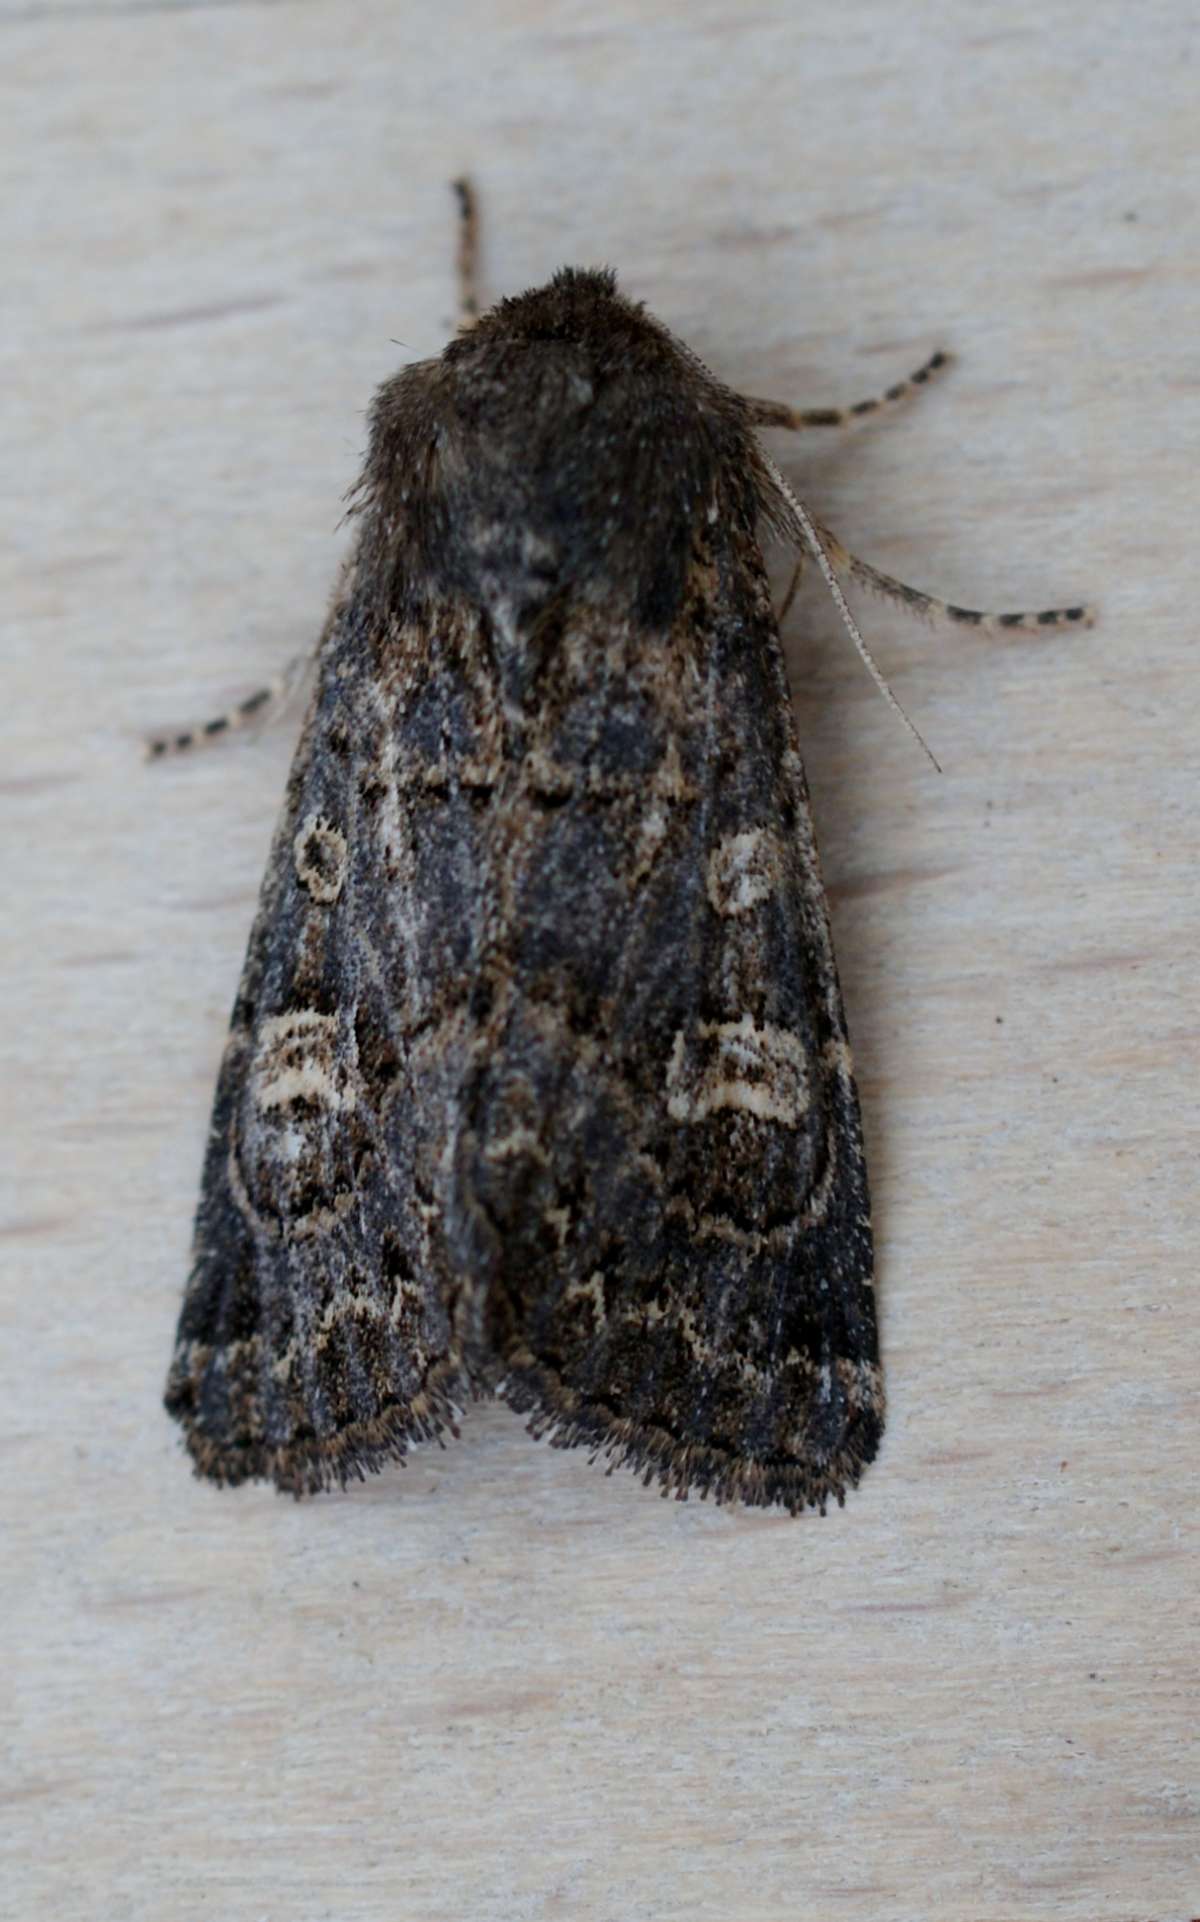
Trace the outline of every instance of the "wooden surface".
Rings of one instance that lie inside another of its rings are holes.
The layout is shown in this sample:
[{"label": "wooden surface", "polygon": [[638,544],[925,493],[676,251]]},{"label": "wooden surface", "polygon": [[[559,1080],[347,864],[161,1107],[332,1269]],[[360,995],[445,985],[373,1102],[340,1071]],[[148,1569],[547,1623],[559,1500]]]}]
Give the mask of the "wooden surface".
[{"label": "wooden surface", "polygon": [[[0,127],[5,144],[4,723],[4,1708],[3,1909],[15,1917],[419,1922],[1182,1921],[1200,1912],[1197,1660],[1197,448],[1200,443],[1197,30],[1183,0],[1159,4],[617,4],[17,4],[0,5]],[[725,378],[803,404],[857,398],[945,344],[960,364],[907,413],[839,440],[771,441],[794,484],[866,558],[953,598],[1002,607],[1095,596],[1103,624],[1047,640],[942,636],[861,604],[876,656],[947,769],[940,780],[878,698],[815,585],[790,617],[788,641],[862,1086],[876,1198],[890,1425],[881,1457],[842,1512],[799,1520],[679,1504],[532,1441],[503,1408],[473,1413],[461,1444],[310,1505],[195,1483],[160,1407],[215,1067],[297,721],[187,764],[143,768],[138,737],[241,696],[316,633],[373,385],[403,358],[436,351],[453,319],[449,176],[467,166],[481,183],[487,287],[512,292],[564,261],[606,261]]]}]

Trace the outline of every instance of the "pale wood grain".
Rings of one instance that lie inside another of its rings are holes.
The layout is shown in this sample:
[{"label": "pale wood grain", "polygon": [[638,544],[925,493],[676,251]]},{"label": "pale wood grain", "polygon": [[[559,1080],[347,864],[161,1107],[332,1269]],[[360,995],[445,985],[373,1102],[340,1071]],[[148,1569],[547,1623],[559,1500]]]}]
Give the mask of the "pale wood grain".
[{"label": "pale wood grain", "polygon": [[[1200,1911],[1196,1714],[1197,778],[1195,452],[1200,434],[1195,19],[1183,4],[822,5],[296,4],[0,7],[0,124],[7,149],[5,347],[4,1111],[5,1911],[24,1918],[345,1918],[347,1922],[784,1922],[785,1917],[1180,1922]],[[213,1075],[295,723],[249,746],[146,772],[135,757],[141,731],[199,717],[276,669],[319,624],[372,385],[404,355],[435,351],[453,318],[449,177],[468,166],[482,184],[487,285],[511,291],[566,259],[609,261],[723,376],[799,404],[856,398],[946,344],[961,364],[910,411],[841,441],[771,439],[791,478],[853,547],[918,584],[1000,607],[1095,595],[1103,625],[1047,641],[944,638],[863,606],[875,652],[948,771],[939,781],[875,695],[819,593],[806,590],[788,637],[870,1133],[892,1421],[881,1458],[843,1512],[801,1521],[678,1505],[532,1442],[502,1409],[473,1414],[461,1445],[309,1506],[195,1484],[159,1409]]]}]

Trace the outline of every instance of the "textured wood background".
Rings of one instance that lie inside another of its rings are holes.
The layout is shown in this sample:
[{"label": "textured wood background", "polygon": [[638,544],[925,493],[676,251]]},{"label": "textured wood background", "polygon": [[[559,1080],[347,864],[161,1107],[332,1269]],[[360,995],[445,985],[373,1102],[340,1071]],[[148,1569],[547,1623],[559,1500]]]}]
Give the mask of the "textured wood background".
[{"label": "textured wood background", "polygon": [[[1180,1922],[1200,1912],[1197,1632],[1197,492],[1200,393],[1198,25],[1183,0],[821,5],[478,0],[21,4],[0,4],[0,136],[4,143],[4,950],[4,1883],[12,1916],[293,1922],[831,1922]],[[482,187],[487,287],[513,291],[564,261],[608,262],[727,379],[809,405],[877,389],[942,343],[960,364],[908,413],[836,441],[772,442],[795,484],[865,557],[954,598],[1005,607],[1094,595],[1103,624],[1047,640],[944,637],[863,605],[876,655],[947,769],[939,780],[878,698],[815,586],[790,617],[789,646],[863,1091],[876,1197],[891,1423],[882,1455],[844,1511],[800,1520],[680,1505],[531,1441],[501,1408],[473,1414],[461,1444],[311,1505],[197,1485],[159,1408],[215,1068],[296,723],[167,768],[140,765],[138,736],[242,695],[314,634],[340,549],[339,497],[354,477],[371,388],[404,357],[436,351],[453,319],[450,175],[468,166]]]}]

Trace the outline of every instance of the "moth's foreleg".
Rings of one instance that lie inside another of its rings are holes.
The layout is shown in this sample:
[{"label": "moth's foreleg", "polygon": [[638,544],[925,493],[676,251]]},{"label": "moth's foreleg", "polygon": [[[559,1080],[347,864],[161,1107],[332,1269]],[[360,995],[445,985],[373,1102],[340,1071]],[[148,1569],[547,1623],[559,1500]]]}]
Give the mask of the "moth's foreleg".
[{"label": "moth's foreleg", "polygon": [[1038,632],[1061,625],[1092,625],[1096,611],[1087,604],[1032,613],[989,614],[940,601],[868,566],[852,555],[795,494],[775,464],[764,456],[764,464],[776,487],[778,498],[788,511],[794,538],[815,560],[857,650],[877,687],[917,740],[936,769],[941,769],[930,748],[888,685],[873,658],[848,605],[841,584],[843,580],[855,582],[928,620],[942,618],[960,625],[970,625],[993,633]]},{"label": "moth's foreleg", "polygon": [[[1058,626],[1094,624],[1096,610],[1087,603],[1035,611],[993,612],[960,606],[913,588],[852,555],[828,529],[818,525],[821,544],[834,573],[928,621],[975,627],[991,633],[1035,633]],[[782,403],[747,397],[755,426],[798,430],[816,427],[846,427],[866,416],[899,405],[953,361],[949,353],[938,351],[909,377],[891,386],[882,395],[862,400],[846,408],[793,409]],[[779,619],[788,611],[798,583],[798,571],[788,590]]]},{"label": "moth's foreleg", "polygon": [[849,552],[827,528],[820,527],[823,546],[836,575],[898,605],[924,621],[973,627],[992,634],[1037,633],[1063,626],[1092,626],[1096,617],[1095,607],[1087,603],[1035,611],[992,612],[960,606],[918,590],[875,568]]},{"label": "moth's foreleg", "polygon": [[258,726],[285,710],[290,697],[302,682],[315,657],[314,651],[310,649],[291,658],[279,674],[233,706],[199,724],[147,739],[144,750],[148,760],[186,752],[231,733]]},{"label": "moth's foreleg", "polygon": [[775,464],[764,455],[764,465],[776,488],[779,502],[785,507],[797,545],[809,552],[815,560],[848,632],[864,664],[882,695],[919,744],[936,770],[940,772],[940,765],[914,723],[892,691],[870,652],[845,598],[838,576],[840,559],[848,557],[840,544],[816,519],[793,491]]},{"label": "moth's foreleg", "polygon": [[459,204],[459,226],[457,259],[459,322],[459,332],[471,331],[478,319],[480,310],[477,283],[478,243],[478,208],[473,186],[465,176],[451,183]]},{"label": "moth's foreleg", "polygon": [[781,628],[790,610],[801,582],[803,573],[803,557],[796,560],[790,580],[776,617],[777,627]]},{"label": "moth's foreleg", "polygon": [[905,401],[953,361],[947,352],[939,350],[908,377],[892,385],[881,394],[860,400],[847,407],[792,408],[786,404],[762,398],[746,397],[755,426],[801,430],[813,428],[847,428],[870,415],[889,410]]},{"label": "moth's foreleg", "polygon": [[356,552],[352,550],[341,563],[325,623],[315,644],[292,657],[278,674],[234,706],[197,725],[146,739],[146,759],[157,759],[184,752],[232,733],[263,724],[286,711],[292,696],[308,682],[310,673],[345,602],[355,576]]}]

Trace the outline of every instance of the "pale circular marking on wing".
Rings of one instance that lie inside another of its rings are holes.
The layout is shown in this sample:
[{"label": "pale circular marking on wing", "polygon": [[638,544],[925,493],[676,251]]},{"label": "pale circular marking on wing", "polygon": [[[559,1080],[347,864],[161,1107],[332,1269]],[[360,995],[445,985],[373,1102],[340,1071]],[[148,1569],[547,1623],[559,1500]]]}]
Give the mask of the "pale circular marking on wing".
[{"label": "pale circular marking on wing", "polygon": [[294,839],[293,854],[297,877],[313,899],[325,905],[331,905],[339,899],[347,869],[347,842],[341,831],[325,817],[317,813],[310,813],[304,821]]},{"label": "pale circular marking on wing", "polygon": [[764,829],[755,828],[726,836],[710,855],[707,867],[707,889],[709,901],[715,912],[725,917],[735,917],[749,912],[774,893],[781,875],[781,852],[776,838]]}]

